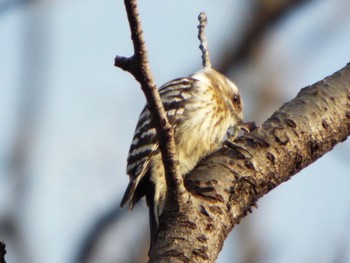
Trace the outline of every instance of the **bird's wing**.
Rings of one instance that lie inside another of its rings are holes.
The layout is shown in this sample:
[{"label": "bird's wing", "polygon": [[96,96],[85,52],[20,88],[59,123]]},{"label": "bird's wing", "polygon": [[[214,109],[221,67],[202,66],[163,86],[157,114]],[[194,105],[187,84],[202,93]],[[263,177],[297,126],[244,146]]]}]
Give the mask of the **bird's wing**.
[{"label": "bird's wing", "polygon": [[[127,201],[132,200],[135,191],[141,180],[149,170],[149,167],[152,156],[159,153],[159,145],[155,127],[151,117],[151,114],[147,106],[146,106],[141,113],[136,127],[133,139],[131,144],[127,161],[127,173],[130,177],[130,182],[122,200],[121,205],[123,208]],[[183,78],[181,79],[176,79],[165,84],[159,89],[160,96],[170,124],[176,129],[176,125],[180,119],[185,110],[185,102],[193,96],[193,83],[198,80],[191,78]],[[132,207],[134,204],[131,204],[131,209]]]}]

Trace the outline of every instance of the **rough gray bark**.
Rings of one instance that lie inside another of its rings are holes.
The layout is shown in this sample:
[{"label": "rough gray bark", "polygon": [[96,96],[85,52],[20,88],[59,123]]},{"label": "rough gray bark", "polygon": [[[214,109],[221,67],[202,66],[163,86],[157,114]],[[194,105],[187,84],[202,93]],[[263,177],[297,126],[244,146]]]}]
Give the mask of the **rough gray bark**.
[{"label": "rough gray bark", "polygon": [[252,132],[239,138],[235,143],[242,147],[224,147],[202,162],[185,180],[186,187],[191,193],[190,197],[180,210],[169,201],[166,205],[165,210],[161,217],[160,227],[157,240],[150,250],[150,262],[215,262],[218,255],[228,234],[250,210],[257,200],[329,151],[338,143],[344,141],[350,133],[350,63],[347,66],[327,78],[301,90],[295,99],[285,104],[277,111],[261,126]]}]

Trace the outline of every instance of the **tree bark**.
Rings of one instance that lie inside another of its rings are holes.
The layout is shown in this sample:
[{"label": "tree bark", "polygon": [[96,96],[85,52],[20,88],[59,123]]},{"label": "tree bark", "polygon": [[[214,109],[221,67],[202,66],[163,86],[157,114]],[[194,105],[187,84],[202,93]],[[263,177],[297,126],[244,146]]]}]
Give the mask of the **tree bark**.
[{"label": "tree bark", "polygon": [[347,66],[327,78],[301,90],[296,98],[284,105],[259,127],[252,132],[239,138],[235,142],[236,146],[222,148],[207,158],[188,175],[185,180],[186,187],[191,194],[186,204],[181,210],[174,209],[171,202],[167,202],[165,209],[161,217],[158,238],[150,250],[150,262],[215,262],[228,234],[255,205],[258,199],[331,150],[338,143],[346,140],[350,132],[350,63]]}]

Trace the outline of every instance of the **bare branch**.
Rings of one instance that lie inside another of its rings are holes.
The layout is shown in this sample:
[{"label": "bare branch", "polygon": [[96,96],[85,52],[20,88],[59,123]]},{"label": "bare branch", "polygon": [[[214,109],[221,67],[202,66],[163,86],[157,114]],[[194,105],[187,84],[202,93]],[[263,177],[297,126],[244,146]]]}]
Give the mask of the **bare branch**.
[{"label": "bare branch", "polygon": [[188,175],[185,182],[188,190],[192,193],[192,204],[185,212],[176,214],[164,212],[157,239],[150,252],[150,262],[215,262],[218,255],[228,234],[255,205],[258,199],[306,167],[332,149],[337,143],[342,142],[350,135],[350,63],[346,67],[321,81],[301,90],[295,99],[287,103],[277,111],[261,126],[250,133],[239,138],[234,142],[241,147],[224,148],[213,154]]},{"label": "bare branch", "polygon": [[198,29],[198,38],[200,41],[200,46],[199,46],[202,52],[202,63],[203,67],[211,67],[210,55],[209,52],[207,40],[205,34],[205,30],[207,23],[207,17],[205,13],[206,12],[201,12],[199,16],[198,17],[199,22]]},{"label": "bare branch", "polygon": [[153,119],[156,126],[162,157],[163,163],[166,173],[167,192],[168,196],[173,201],[172,203],[177,205],[176,210],[181,208],[182,205],[188,194],[184,186],[184,184],[177,160],[174,138],[174,132],[173,128],[169,122],[162,103],[148,63],[148,56],[137,6],[137,0],[125,0],[124,3],[126,8],[134,49],[134,55],[129,58],[121,57],[117,56],[115,59],[115,66],[131,73],[140,84],[145,96]]}]

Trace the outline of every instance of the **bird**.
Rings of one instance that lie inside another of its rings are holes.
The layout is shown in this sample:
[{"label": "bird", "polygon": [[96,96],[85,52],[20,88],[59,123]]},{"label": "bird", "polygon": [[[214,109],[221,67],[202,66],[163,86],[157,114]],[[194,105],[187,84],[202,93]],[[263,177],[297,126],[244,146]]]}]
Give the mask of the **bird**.
[{"label": "bird", "polygon": [[[158,89],[168,119],[174,130],[174,136],[176,151],[181,173],[184,178],[202,159],[219,148],[222,144],[229,130],[234,131],[235,137],[243,118],[243,104],[240,93],[236,85],[226,77],[211,67],[205,67],[188,77],[178,78],[168,82]],[[146,104],[139,117],[131,144],[127,160],[127,170],[130,180],[120,205],[123,208],[128,202],[130,211],[144,195],[149,208],[149,213],[151,244],[155,241],[159,225],[159,218],[163,210],[166,198],[167,189],[163,164],[155,125],[152,120],[150,109]]]}]

